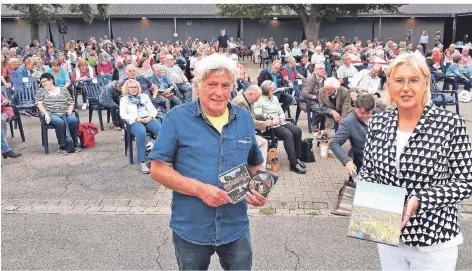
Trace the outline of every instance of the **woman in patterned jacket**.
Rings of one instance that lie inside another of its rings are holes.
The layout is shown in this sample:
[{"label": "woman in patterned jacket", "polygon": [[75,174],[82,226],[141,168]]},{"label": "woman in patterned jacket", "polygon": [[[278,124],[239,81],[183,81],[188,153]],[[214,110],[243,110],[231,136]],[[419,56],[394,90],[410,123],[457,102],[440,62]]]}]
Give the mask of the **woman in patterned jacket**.
[{"label": "woman in patterned jacket", "polygon": [[393,110],[386,111],[373,117],[369,127],[364,153],[363,167],[359,175],[359,180],[406,188],[405,202],[400,243],[399,247],[377,244],[383,270],[455,270],[458,254],[458,245],[463,243],[462,232],[460,228],[457,204],[472,195],[472,150],[464,120],[456,114],[431,104],[430,83],[431,76],[424,58],[421,54],[406,53],[397,57],[391,64],[386,72],[387,81],[386,104],[396,106]]}]

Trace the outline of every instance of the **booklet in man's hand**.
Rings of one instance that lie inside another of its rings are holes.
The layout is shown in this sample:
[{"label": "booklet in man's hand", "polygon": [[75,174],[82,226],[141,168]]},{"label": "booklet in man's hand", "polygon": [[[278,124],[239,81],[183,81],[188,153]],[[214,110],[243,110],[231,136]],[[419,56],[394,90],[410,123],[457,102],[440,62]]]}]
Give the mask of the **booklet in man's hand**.
[{"label": "booklet in man's hand", "polygon": [[272,187],[276,182],[279,177],[279,175],[269,171],[261,170],[257,170],[256,174],[251,178],[250,173],[246,164],[242,164],[234,168],[219,175],[219,180],[223,186],[224,189],[232,200],[234,204],[239,202],[243,200],[246,192],[251,192],[251,190],[255,190],[264,196],[267,196],[270,191]]},{"label": "booklet in man's hand", "polygon": [[406,191],[404,188],[373,183],[361,181],[356,183],[356,188],[348,231],[348,236],[369,241],[396,246],[399,244],[401,231],[400,228],[402,220],[405,196]]}]

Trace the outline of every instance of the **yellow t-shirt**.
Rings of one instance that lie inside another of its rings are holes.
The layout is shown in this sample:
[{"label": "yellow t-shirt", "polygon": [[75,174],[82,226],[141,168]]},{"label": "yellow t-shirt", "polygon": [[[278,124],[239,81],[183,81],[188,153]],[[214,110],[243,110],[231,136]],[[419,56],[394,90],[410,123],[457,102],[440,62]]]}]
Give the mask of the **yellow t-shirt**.
[{"label": "yellow t-shirt", "polygon": [[210,116],[204,113],[204,114],[208,119],[211,123],[219,132],[221,135],[222,130],[224,125],[228,123],[229,119],[229,110],[227,106],[225,111],[222,116],[216,117]]}]

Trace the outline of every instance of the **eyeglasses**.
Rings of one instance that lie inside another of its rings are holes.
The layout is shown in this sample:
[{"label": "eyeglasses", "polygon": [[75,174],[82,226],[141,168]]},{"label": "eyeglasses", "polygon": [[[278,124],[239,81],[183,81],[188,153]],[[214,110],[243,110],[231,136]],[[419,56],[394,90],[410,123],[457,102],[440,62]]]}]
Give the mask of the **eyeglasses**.
[{"label": "eyeglasses", "polygon": [[398,89],[404,87],[406,83],[409,88],[416,88],[420,86],[422,82],[423,83],[427,80],[422,80],[414,78],[410,80],[398,79],[390,80],[390,81],[392,85],[393,86]]},{"label": "eyeglasses", "polygon": [[368,116],[373,114],[373,109],[372,111],[364,112],[360,111],[359,113],[364,116]]},{"label": "eyeglasses", "polygon": [[42,79],[44,80],[40,80],[40,85],[42,85],[44,83],[48,81],[48,79]]}]

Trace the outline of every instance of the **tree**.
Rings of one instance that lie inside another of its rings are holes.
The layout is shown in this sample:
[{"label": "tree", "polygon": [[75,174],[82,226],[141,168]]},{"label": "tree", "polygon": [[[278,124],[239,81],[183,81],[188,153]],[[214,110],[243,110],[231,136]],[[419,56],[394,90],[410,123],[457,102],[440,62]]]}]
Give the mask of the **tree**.
[{"label": "tree", "polygon": [[[25,19],[30,23],[31,29],[31,39],[39,39],[39,24],[47,24],[56,22],[60,18],[58,10],[63,7],[63,5],[57,4],[7,4],[6,6],[10,9],[19,11],[20,15],[18,16]],[[91,24],[95,18],[103,20],[108,17],[108,6],[110,5],[104,4],[91,5],[85,4],[69,4],[69,10],[73,13],[77,13],[83,16],[85,22]]]},{"label": "tree", "polygon": [[319,36],[320,25],[323,19],[332,20],[341,15],[355,17],[361,13],[365,13],[374,11],[379,12],[398,13],[398,8],[403,5],[397,4],[273,4],[222,4],[217,6],[219,15],[240,18],[244,17],[253,19],[258,18],[265,20],[274,16],[287,15],[294,15],[299,17],[302,22],[305,32],[306,40],[317,40]]}]

